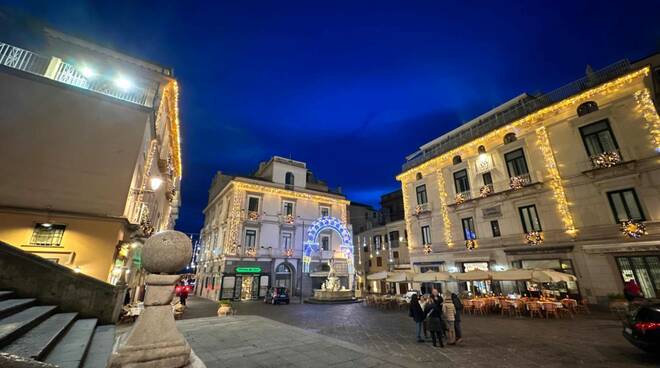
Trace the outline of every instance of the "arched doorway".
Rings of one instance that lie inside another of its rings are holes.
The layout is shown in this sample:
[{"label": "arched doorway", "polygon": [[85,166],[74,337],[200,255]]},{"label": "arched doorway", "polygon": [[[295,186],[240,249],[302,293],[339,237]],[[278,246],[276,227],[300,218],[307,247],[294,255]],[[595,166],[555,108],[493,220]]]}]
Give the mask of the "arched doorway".
[{"label": "arched doorway", "polygon": [[331,230],[340,235],[341,242],[340,249],[341,253],[345,256],[348,269],[349,280],[348,284],[352,287],[354,280],[354,267],[352,234],[344,224],[337,217],[324,216],[314,221],[307,231],[307,236],[304,244],[303,265],[303,273],[309,273],[312,253],[319,252],[320,248],[319,243],[319,235],[326,230]]},{"label": "arched doorway", "polygon": [[287,262],[283,262],[278,265],[275,270],[275,286],[280,287],[286,287],[290,292],[292,289],[294,277],[293,266]]}]

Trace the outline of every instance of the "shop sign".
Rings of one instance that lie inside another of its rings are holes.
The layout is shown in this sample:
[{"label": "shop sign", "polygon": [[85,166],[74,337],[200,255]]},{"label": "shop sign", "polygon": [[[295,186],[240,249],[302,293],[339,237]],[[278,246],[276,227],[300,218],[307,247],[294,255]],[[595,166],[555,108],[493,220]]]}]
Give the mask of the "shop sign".
[{"label": "shop sign", "polygon": [[501,216],[501,208],[498,204],[498,206],[483,208],[482,211],[483,217],[487,218],[488,217],[496,217]]},{"label": "shop sign", "polygon": [[261,273],[262,270],[261,267],[237,267],[235,271],[237,273]]}]

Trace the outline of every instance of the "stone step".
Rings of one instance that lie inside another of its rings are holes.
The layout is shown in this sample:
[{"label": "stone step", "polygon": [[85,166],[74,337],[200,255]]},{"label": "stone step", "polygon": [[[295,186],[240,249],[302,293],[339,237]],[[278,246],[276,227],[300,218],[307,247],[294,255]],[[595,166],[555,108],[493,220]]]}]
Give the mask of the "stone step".
[{"label": "stone step", "polygon": [[14,293],[13,291],[0,290],[0,300],[4,300],[13,297]]},{"label": "stone step", "polygon": [[44,362],[63,368],[79,368],[84,360],[97,323],[97,319],[81,319],[76,321],[62,338],[45,358]]},{"label": "stone step", "polygon": [[84,368],[106,368],[112,352],[115,340],[115,332],[116,328],[115,325],[104,325],[100,326],[97,326],[94,332],[90,346],[82,366]]},{"label": "stone step", "polygon": [[22,298],[20,299],[9,299],[0,301],[0,317],[5,317],[15,313],[16,312],[24,309],[28,307],[33,305],[37,300],[33,298]]},{"label": "stone step", "polygon": [[60,313],[53,315],[33,328],[4,348],[0,349],[0,351],[15,355],[32,358],[40,361],[45,355],[54,345],[72,323],[76,317],[78,313]]},{"label": "stone step", "polygon": [[51,315],[56,310],[56,306],[35,306],[19,312],[7,317],[0,319],[0,347],[8,344]]}]

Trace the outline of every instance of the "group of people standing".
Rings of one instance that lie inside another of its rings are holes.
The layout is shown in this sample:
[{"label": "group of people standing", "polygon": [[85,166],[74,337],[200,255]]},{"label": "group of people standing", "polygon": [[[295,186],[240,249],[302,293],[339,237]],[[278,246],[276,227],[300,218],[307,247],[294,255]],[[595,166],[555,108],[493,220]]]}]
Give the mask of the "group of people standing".
[{"label": "group of people standing", "polygon": [[[445,338],[450,346],[461,342],[462,338],[461,321],[461,317],[463,306],[457,294],[453,293],[442,298],[438,290],[434,288],[430,295],[423,295],[421,298],[414,294],[411,299],[409,316],[412,317],[416,324],[417,342],[424,342],[430,333],[432,340],[434,346],[444,347]],[[422,339],[422,331],[424,335]]]}]

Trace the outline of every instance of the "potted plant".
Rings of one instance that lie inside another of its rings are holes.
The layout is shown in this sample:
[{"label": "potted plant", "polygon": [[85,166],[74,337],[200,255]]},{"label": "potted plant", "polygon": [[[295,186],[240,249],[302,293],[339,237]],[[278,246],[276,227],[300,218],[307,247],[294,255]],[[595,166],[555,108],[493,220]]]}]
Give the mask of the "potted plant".
[{"label": "potted plant", "polygon": [[220,316],[226,316],[231,314],[232,312],[232,305],[230,300],[224,299],[219,301],[219,307],[217,311],[217,315]]}]

